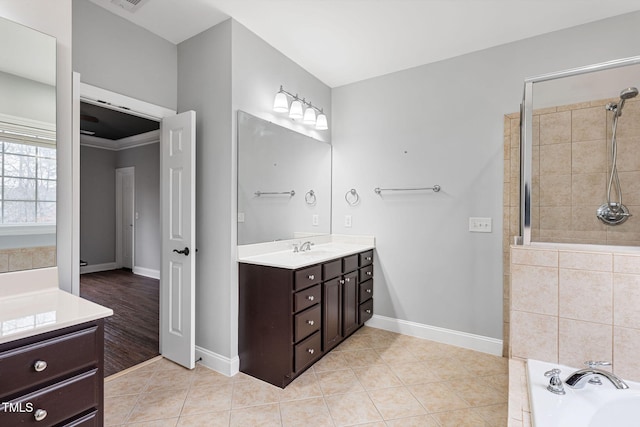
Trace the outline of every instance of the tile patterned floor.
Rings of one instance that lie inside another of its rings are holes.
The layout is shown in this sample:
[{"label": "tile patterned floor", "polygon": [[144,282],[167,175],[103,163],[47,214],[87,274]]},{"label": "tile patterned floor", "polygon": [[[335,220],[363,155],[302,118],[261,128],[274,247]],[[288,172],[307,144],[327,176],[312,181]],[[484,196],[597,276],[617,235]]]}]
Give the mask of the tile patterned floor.
[{"label": "tile patterned floor", "polygon": [[241,373],[229,378],[200,365],[189,371],[164,359],[153,362],[120,376],[105,380],[105,425],[146,427],[271,426],[283,427],[296,426],[329,426],[408,427],[416,426],[437,427],[490,427],[507,426],[508,370],[507,359],[364,326],[283,390]]}]

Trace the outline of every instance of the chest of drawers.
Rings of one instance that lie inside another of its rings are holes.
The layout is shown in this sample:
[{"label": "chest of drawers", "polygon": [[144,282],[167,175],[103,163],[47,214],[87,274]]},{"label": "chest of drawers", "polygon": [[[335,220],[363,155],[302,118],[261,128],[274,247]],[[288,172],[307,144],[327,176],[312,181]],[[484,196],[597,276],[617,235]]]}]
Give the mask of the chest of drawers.
[{"label": "chest of drawers", "polygon": [[0,426],[103,426],[103,352],[104,340],[103,319],[93,321],[6,343],[0,345]]},{"label": "chest of drawers", "polygon": [[330,350],[355,331],[372,316],[373,304],[373,250],[372,250],[297,269],[290,269],[244,263],[239,264],[239,354],[241,371],[280,387],[284,387]]}]

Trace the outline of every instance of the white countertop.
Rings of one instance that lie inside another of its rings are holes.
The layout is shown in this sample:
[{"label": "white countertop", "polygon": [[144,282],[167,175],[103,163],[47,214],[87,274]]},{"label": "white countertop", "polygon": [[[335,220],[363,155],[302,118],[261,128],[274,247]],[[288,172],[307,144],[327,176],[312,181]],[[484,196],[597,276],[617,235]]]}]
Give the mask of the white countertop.
[{"label": "white countertop", "polygon": [[[260,248],[254,247],[249,250],[238,250],[238,262],[243,263],[290,269],[296,269],[316,264],[373,249],[375,248],[375,242],[373,237],[366,237],[358,236],[350,239],[343,236],[331,236],[331,238],[316,239],[317,241],[308,252],[293,252],[293,243],[302,243],[308,239],[298,239],[282,242],[275,242],[271,248],[266,244],[262,244]],[[308,241],[315,241],[312,237]]]},{"label": "white countertop", "polygon": [[[0,294],[0,344],[31,336],[110,316],[114,314],[112,310],[58,289],[56,268],[51,269],[41,269],[36,272],[38,279],[51,278],[51,281],[43,281],[41,285],[35,287],[28,272],[10,273],[3,273],[0,285],[4,290]],[[9,286],[16,290],[13,292],[6,291]],[[30,287],[22,286],[25,281],[29,283]],[[26,288],[30,290],[26,292],[19,292]],[[55,283],[53,280],[55,273]]]}]

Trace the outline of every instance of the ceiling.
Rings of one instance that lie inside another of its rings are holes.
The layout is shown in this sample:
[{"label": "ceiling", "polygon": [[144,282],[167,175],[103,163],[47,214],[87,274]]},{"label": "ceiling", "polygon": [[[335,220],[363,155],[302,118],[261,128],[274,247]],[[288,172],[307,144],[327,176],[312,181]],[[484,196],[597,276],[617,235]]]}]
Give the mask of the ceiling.
[{"label": "ceiling", "polygon": [[177,44],[231,16],[330,87],[335,87],[502,44],[640,9],[639,0],[343,0],[148,0],[133,14],[107,0],[90,0],[96,4],[121,16],[176,44]]},{"label": "ceiling", "polygon": [[80,113],[81,129],[87,135],[97,138],[116,141],[133,136],[153,131],[160,128],[159,122],[99,106],[91,104],[85,102],[81,102]]}]

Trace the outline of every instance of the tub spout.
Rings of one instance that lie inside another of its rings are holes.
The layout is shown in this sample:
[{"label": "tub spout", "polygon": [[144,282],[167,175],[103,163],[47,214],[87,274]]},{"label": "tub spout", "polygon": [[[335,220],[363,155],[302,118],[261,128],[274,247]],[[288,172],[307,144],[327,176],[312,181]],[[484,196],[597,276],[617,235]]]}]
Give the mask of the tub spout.
[{"label": "tub spout", "polygon": [[629,389],[628,385],[623,380],[612,373],[598,368],[595,366],[609,366],[610,362],[595,362],[589,361],[584,363],[589,367],[577,371],[570,375],[564,382],[570,387],[578,389],[583,388],[588,381],[596,376],[602,376],[608,380],[618,389]]}]

